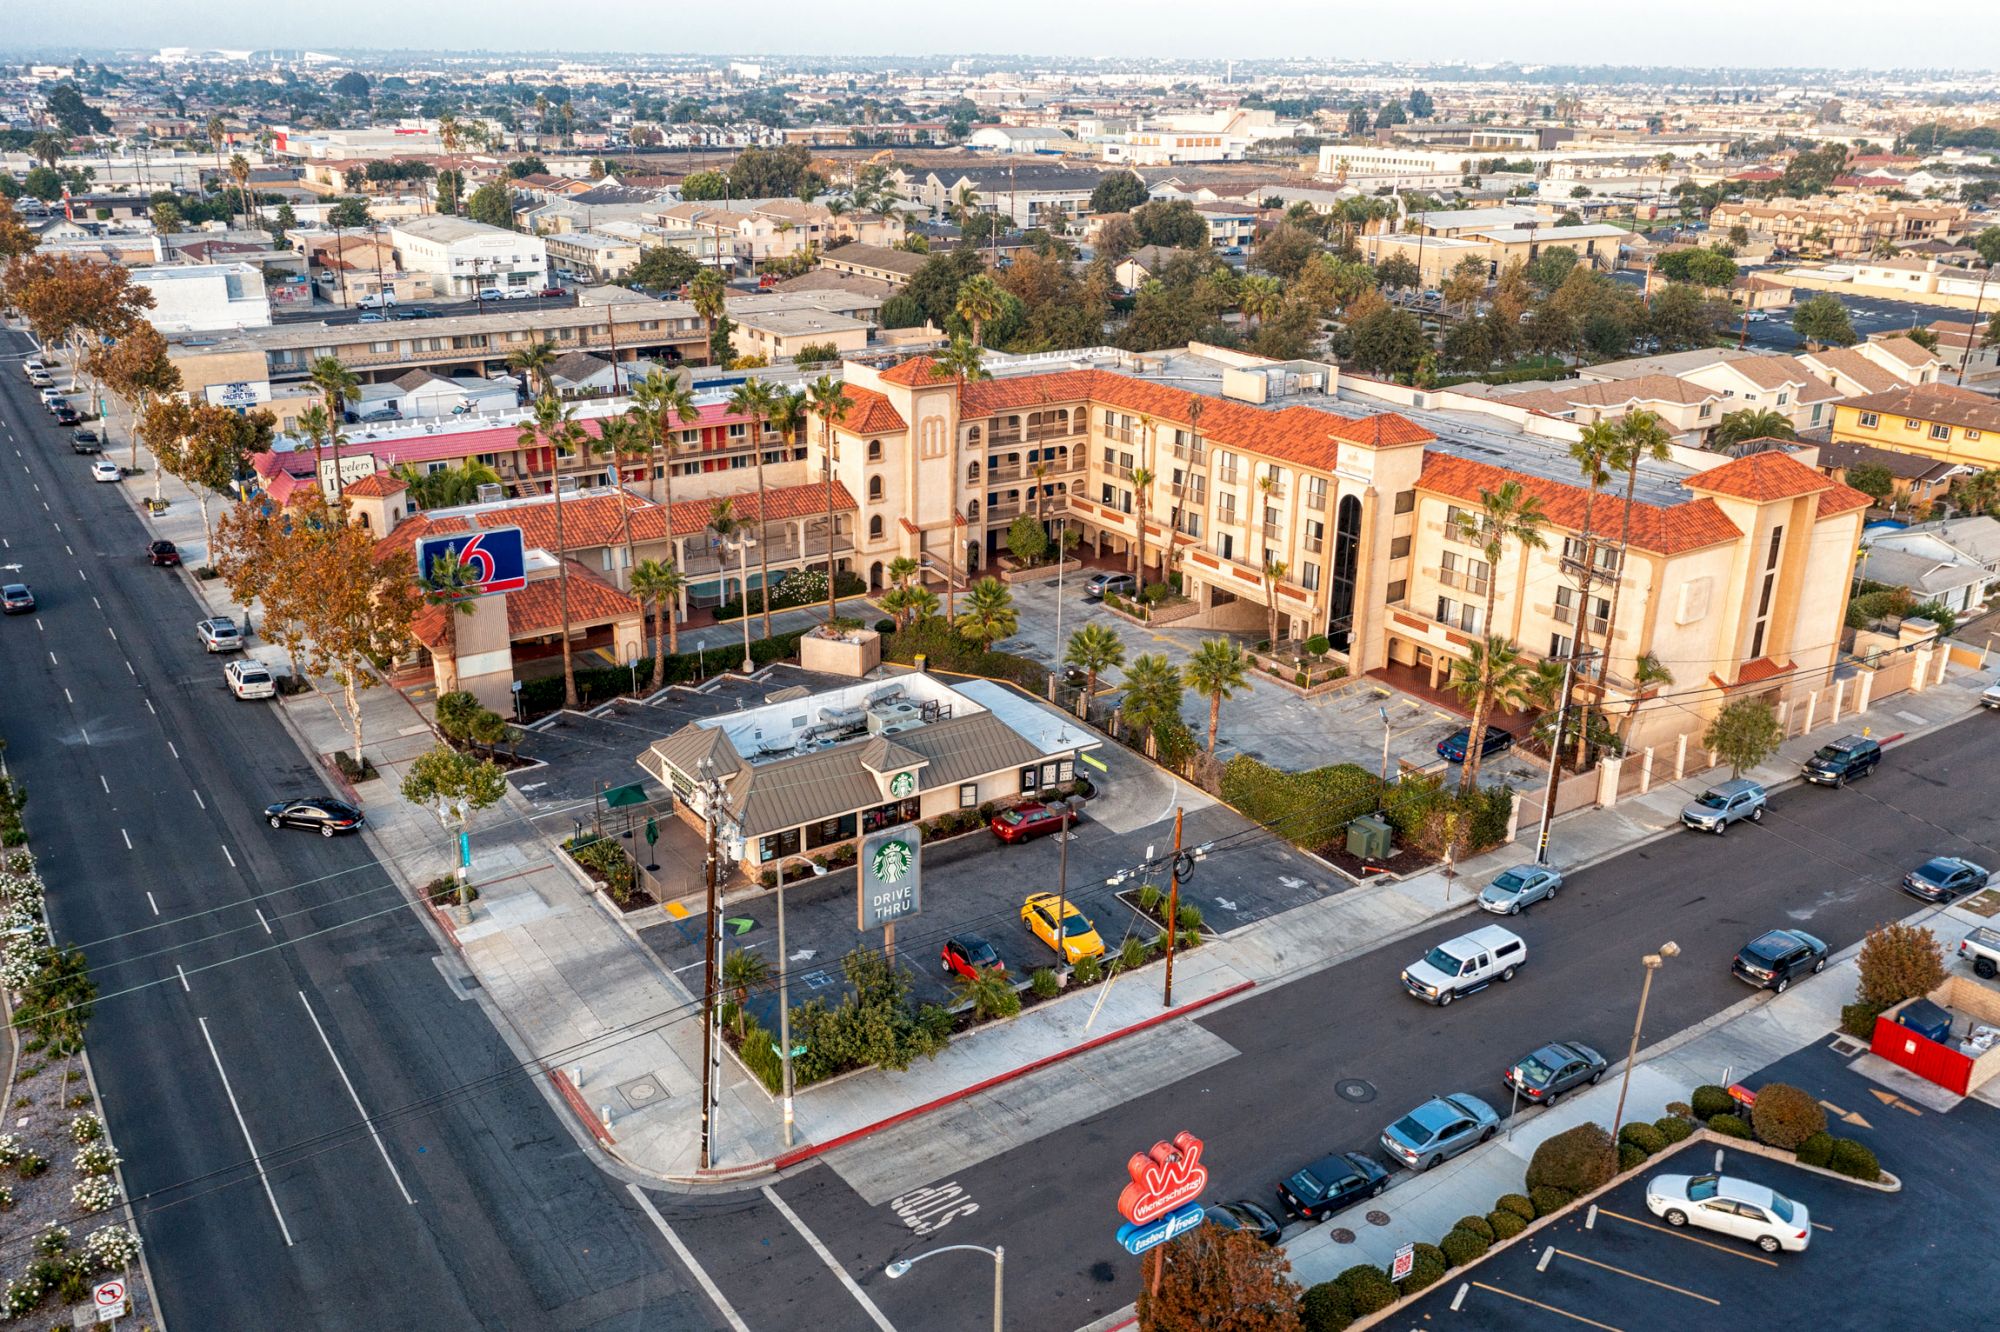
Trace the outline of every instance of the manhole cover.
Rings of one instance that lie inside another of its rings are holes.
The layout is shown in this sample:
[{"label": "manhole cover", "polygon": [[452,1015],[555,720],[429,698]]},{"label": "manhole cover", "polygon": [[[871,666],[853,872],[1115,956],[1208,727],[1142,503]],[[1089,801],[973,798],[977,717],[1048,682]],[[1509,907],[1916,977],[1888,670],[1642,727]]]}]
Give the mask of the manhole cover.
[{"label": "manhole cover", "polygon": [[645,1105],[665,1098],[667,1093],[660,1081],[652,1077],[642,1077],[618,1086],[617,1090],[635,1110]]},{"label": "manhole cover", "polygon": [[1339,1244],[1349,1244],[1354,1242],[1356,1238],[1355,1232],[1344,1228],[1336,1228],[1329,1232],[1332,1241]]},{"label": "manhole cover", "polygon": [[1379,1210],[1371,1210],[1365,1214],[1367,1220],[1371,1225],[1382,1227],[1389,1224],[1391,1219],[1389,1215]]},{"label": "manhole cover", "polygon": [[1336,1083],[1336,1092],[1344,1099],[1357,1103],[1365,1103],[1374,1100],[1377,1095],[1377,1089],[1368,1081],[1357,1079],[1343,1079]]}]

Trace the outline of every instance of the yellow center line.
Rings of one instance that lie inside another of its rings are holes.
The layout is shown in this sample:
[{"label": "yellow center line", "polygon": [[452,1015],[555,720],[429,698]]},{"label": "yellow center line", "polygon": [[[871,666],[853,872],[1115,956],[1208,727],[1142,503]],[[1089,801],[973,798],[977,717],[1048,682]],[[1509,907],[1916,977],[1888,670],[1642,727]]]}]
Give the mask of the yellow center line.
[{"label": "yellow center line", "polygon": [[1473,1286],[1570,1319],[1607,1332],[1622,1332],[1622,1330],[1612,1325],[1570,1312],[1528,1297],[1520,1295],[1480,1281],[1471,1281]]},{"label": "yellow center line", "polygon": [[1556,1253],[1564,1257],[1665,1289],[1718,1306],[1720,1301],[1676,1285],[1655,1279],[1557,1247]]},{"label": "yellow center line", "polygon": [[1675,1228],[1641,1220],[1599,1207],[1600,1216],[1608,1216],[1631,1224],[1663,1233],[1688,1242],[1692,1242],[1734,1256],[1775,1268],[1780,1265],[1776,1262],[1760,1256],[1742,1252],[1736,1248],[1686,1234]]}]

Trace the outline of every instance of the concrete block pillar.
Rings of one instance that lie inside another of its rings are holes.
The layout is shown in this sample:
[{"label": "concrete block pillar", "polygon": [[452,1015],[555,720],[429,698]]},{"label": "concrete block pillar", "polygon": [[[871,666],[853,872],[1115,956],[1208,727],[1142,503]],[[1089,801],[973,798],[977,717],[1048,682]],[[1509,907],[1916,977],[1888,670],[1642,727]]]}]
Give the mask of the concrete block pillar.
[{"label": "concrete block pillar", "polygon": [[1649,792],[1652,781],[1653,766],[1655,750],[1654,746],[1648,746],[1642,753],[1641,774],[1639,791],[1642,795]]},{"label": "concrete block pillar", "polygon": [[1780,702],[1776,710],[1776,719],[1778,723],[1781,736],[1789,735],[1788,725],[1791,706],[1790,700]]},{"label": "concrete block pillar", "polygon": [[1688,737],[1684,732],[1677,740],[1674,770],[1674,779],[1678,781],[1684,779]]},{"label": "concrete block pillar", "polygon": [[1616,804],[1623,761],[1623,757],[1606,757],[1599,760],[1597,802],[1600,807],[1609,808]]},{"label": "concrete block pillar", "polygon": [[1814,726],[1819,694],[1817,689],[1808,694],[1804,724],[1801,734],[1809,734]]},{"label": "concrete block pillar", "polygon": [[1911,691],[1921,693],[1928,687],[1932,649],[1927,646],[1917,647],[1914,653],[1915,663],[1910,682]]},{"label": "concrete block pillar", "polygon": [[1854,707],[1854,711],[1858,713],[1864,712],[1868,709],[1872,692],[1873,672],[1863,670],[1857,677],[1857,684]]},{"label": "concrete block pillar", "polygon": [[1834,693],[1828,720],[1837,724],[1842,714],[1842,708],[1846,699],[1847,689],[1847,682],[1845,678],[1834,681]]}]

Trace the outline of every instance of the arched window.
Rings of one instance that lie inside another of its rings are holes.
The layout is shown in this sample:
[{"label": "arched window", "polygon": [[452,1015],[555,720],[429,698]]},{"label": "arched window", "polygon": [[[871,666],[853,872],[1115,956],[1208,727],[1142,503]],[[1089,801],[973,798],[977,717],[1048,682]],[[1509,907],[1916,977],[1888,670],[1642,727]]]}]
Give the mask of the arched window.
[{"label": "arched window", "polygon": [[967,506],[967,518],[968,522],[977,522],[979,518],[979,502],[976,498],[968,501]]},{"label": "arched window", "polygon": [[878,476],[872,476],[868,479],[867,494],[869,501],[878,502],[883,499],[884,492],[882,478]]},{"label": "arched window", "polygon": [[868,445],[867,460],[871,462],[880,462],[883,456],[882,443],[879,439],[870,441]]},{"label": "arched window", "polygon": [[977,446],[981,441],[982,435],[982,427],[975,425],[968,428],[967,439],[969,444]]},{"label": "arched window", "polygon": [[874,540],[881,540],[884,534],[884,524],[881,515],[871,516],[869,523],[869,539]]},{"label": "arched window", "polygon": [[975,483],[980,479],[981,473],[981,465],[976,459],[969,464],[968,471],[968,481]]}]

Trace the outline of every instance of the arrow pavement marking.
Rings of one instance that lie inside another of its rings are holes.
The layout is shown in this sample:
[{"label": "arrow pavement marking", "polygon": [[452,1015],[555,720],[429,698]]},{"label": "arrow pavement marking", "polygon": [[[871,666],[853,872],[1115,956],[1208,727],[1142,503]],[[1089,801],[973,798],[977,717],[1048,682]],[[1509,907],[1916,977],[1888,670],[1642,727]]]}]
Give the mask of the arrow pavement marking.
[{"label": "arrow pavement marking", "polygon": [[1873,1125],[1858,1113],[1847,1111],[1831,1102],[1822,1098],[1819,1103],[1841,1120],[1847,1124],[1872,1129]]},{"label": "arrow pavement marking", "polygon": [[1904,1101],[1894,1094],[1877,1089],[1871,1089],[1871,1093],[1885,1105],[1894,1107],[1905,1111],[1913,1115],[1921,1115],[1922,1111]]}]

